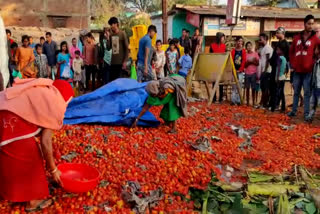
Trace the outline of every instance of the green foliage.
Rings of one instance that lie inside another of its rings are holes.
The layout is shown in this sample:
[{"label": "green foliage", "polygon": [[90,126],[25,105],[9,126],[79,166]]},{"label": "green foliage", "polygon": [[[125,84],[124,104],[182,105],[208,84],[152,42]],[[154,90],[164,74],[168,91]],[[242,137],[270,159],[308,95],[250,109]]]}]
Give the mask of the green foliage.
[{"label": "green foliage", "polygon": [[134,17],[126,17],[124,16],[120,17],[121,23],[121,29],[126,32],[128,38],[132,36],[132,27],[136,25],[144,25],[148,26],[151,25],[151,21],[149,16],[145,14],[141,14],[141,15]]},{"label": "green foliage", "polygon": [[93,18],[92,23],[102,28],[103,27],[107,25],[109,19],[113,16],[118,16],[123,9],[124,9],[124,4],[120,1],[122,0],[91,0],[91,14]]},{"label": "green foliage", "polygon": [[248,0],[248,1],[251,5],[264,6],[269,6],[274,7],[276,6],[278,2],[281,2],[278,0]]}]

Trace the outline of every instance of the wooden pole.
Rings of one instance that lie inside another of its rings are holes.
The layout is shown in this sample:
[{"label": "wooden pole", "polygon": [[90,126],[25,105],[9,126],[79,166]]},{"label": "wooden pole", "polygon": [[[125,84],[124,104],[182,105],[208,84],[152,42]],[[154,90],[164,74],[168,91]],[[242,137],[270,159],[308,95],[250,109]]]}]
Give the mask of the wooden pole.
[{"label": "wooden pole", "polygon": [[163,42],[165,45],[168,41],[168,30],[167,23],[168,19],[167,14],[167,0],[162,0],[162,18],[163,24],[162,22],[163,36]]}]

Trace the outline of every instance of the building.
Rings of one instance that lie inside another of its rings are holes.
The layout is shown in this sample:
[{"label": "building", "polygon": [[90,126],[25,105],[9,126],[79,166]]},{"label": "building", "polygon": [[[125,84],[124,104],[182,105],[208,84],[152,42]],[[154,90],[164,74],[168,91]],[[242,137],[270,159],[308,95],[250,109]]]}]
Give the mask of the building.
[{"label": "building", "polygon": [[35,27],[58,28],[88,28],[90,21],[90,0],[31,0],[5,0],[0,2],[0,13],[3,19],[6,26],[13,26],[26,27],[30,26]]},{"label": "building", "polygon": [[[248,6],[242,6],[241,13],[241,17],[239,23],[235,26],[231,27],[225,24],[226,6],[196,6],[176,5],[169,13],[168,31],[170,36],[175,37],[180,37],[182,28],[189,29],[193,33],[194,28],[199,27],[204,37],[204,45],[205,51],[208,51],[210,45],[215,39],[216,32],[222,32],[226,35],[239,36],[243,36],[246,40],[250,40],[254,41],[258,39],[259,34],[262,32],[268,33],[271,39],[271,42],[276,41],[275,36],[275,30],[281,26],[286,28],[287,32],[286,36],[289,41],[292,40],[293,35],[304,28],[303,21],[304,17],[308,14],[313,14],[316,19],[320,19],[320,10],[307,8],[282,8],[270,7]],[[162,30],[162,25],[159,25],[158,17],[152,17],[152,22],[156,25],[160,33]]]}]

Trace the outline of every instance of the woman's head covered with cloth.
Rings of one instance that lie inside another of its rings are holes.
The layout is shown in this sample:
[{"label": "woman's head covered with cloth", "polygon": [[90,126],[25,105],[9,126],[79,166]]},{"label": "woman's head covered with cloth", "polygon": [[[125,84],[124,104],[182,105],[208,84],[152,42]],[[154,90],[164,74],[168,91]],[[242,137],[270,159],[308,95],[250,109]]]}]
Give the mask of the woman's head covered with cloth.
[{"label": "woman's head covered with cloth", "polygon": [[158,81],[151,81],[151,82],[147,84],[146,89],[147,93],[152,96],[155,97],[159,95],[160,91],[160,82]]},{"label": "woman's head covered with cloth", "polygon": [[0,110],[6,110],[16,114],[25,120],[41,127],[56,130],[62,129],[64,116],[68,104],[74,95],[72,88],[69,83],[63,80],[58,80],[54,81],[47,79],[40,78],[38,79],[16,79],[13,87],[9,88],[2,92],[0,92]]}]

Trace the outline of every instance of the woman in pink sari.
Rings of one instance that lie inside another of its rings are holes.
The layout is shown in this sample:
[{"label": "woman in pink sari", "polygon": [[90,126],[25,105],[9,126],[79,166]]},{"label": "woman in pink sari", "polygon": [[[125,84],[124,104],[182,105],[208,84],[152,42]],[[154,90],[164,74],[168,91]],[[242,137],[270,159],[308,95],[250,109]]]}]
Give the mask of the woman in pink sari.
[{"label": "woman in pink sari", "polygon": [[[21,80],[17,79],[13,86],[4,91],[0,92],[0,119],[0,198],[13,202],[27,202],[26,211],[31,212],[38,211],[51,205],[53,201],[48,199],[49,193],[44,164],[45,160],[47,170],[51,175],[54,181],[61,185],[60,176],[60,172],[55,164],[53,154],[51,137],[52,139],[53,131],[62,128],[64,115],[68,102],[73,98],[73,90],[68,82],[61,80],[55,80],[41,79],[27,79]],[[40,136],[40,143],[36,143],[35,136]]]}]

